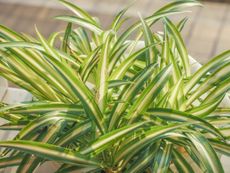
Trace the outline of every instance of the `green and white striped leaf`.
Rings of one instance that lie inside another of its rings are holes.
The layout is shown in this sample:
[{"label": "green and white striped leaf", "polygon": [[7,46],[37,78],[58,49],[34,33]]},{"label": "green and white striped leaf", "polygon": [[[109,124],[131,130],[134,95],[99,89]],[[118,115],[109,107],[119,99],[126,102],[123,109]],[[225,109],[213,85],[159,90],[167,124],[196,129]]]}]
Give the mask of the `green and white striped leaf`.
[{"label": "green and white striped leaf", "polygon": [[119,151],[116,155],[115,160],[117,162],[123,159],[124,159],[130,155],[134,156],[137,153],[147,145],[151,143],[153,143],[169,136],[171,134],[166,134],[173,131],[179,128],[189,125],[189,123],[184,123],[182,124],[172,124],[168,125],[156,126],[150,127],[150,129],[144,131],[138,135],[132,140],[130,142],[123,145],[121,147]]},{"label": "green and white striped leaf", "polygon": [[192,133],[188,134],[187,135],[189,139],[197,150],[199,151],[201,158],[202,161],[208,172],[213,173],[219,172],[220,173],[224,173],[222,166],[218,157],[213,149],[207,140],[203,136],[195,134],[190,134]]},{"label": "green and white striped leaf", "polygon": [[170,164],[172,152],[172,147],[173,147],[171,143],[167,142],[161,146],[154,159],[153,170],[153,172],[160,173],[164,173],[168,172],[168,171]]},{"label": "green and white striped leaf", "polygon": [[20,140],[15,140],[17,141],[1,141],[0,144],[1,147],[7,147],[28,153],[37,155],[37,156],[51,160],[61,161],[61,162],[69,164],[78,165],[93,165],[98,166],[101,164],[97,162],[80,154],[64,148],[49,144],[45,144],[40,142],[36,142]]},{"label": "green and white striped leaf", "polygon": [[154,45],[151,45],[151,46],[143,48],[138,51],[134,53],[128,57],[120,64],[119,65],[113,72],[110,76],[109,79],[110,80],[119,80],[123,79],[124,75],[126,74],[128,69],[133,65],[137,57],[141,55],[143,53],[148,49]]},{"label": "green and white striped leaf", "polygon": [[129,104],[134,97],[135,97],[136,93],[138,93],[145,83],[151,76],[154,70],[155,70],[156,64],[152,65],[151,65],[145,69],[139,74],[138,74],[131,80],[132,82],[133,83],[127,86],[126,86],[120,96],[119,100],[125,100],[125,102],[115,104],[111,113],[109,123],[109,128],[110,130],[115,128],[117,126],[118,122],[121,117],[123,112],[128,108]]},{"label": "green and white striped leaf", "polygon": [[167,121],[178,121],[194,123],[194,124],[199,123],[199,127],[200,126],[206,130],[211,132],[216,135],[222,138],[224,138],[220,132],[213,126],[208,122],[200,118],[184,112],[176,111],[171,109],[159,108],[155,108],[147,110],[150,114],[151,115],[156,116],[163,119]]},{"label": "green and white striped leaf", "polygon": [[201,67],[198,71],[193,74],[186,85],[184,91],[186,95],[200,80],[203,77],[209,72],[213,72],[213,71],[217,70],[223,66],[229,63],[230,61],[230,51],[225,51],[225,52],[217,56],[210,61],[206,64]]},{"label": "green and white striped leaf", "polygon": [[99,24],[95,21],[97,20],[92,19],[94,18],[84,10],[76,5],[68,1],[63,0],[59,0],[60,4],[61,3],[72,11],[78,16],[81,18],[82,18],[91,22],[95,24],[96,25],[97,25]]},{"label": "green and white striped leaf", "polygon": [[[53,59],[53,61],[57,66],[59,68],[59,72],[64,76],[70,85],[69,86],[69,90],[75,94],[81,101],[85,110],[85,111],[89,117],[95,120],[98,127],[101,131],[103,134],[104,130],[104,123],[103,116],[98,106],[95,101],[91,92],[88,88],[78,77],[79,76],[74,75],[74,71],[73,71],[62,63],[58,61],[55,59]],[[43,37],[38,33],[39,37],[45,46],[46,44],[48,48],[49,47]],[[51,52],[53,51],[52,49]]]},{"label": "green and white striped leaf", "polygon": [[177,28],[176,27],[169,19],[165,18],[164,20],[167,26],[167,27],[172,35],[175,41],[177,49],[180,55],[181,61],[182,62],[186,77],[190,76],[191,72],[190,71],[190,67],[188,55],[185,45],[181,36]]},{"label": "green and white striped leaf", "polygon": [[230,144],[215,140],[210,140],[211,144],[215,150],[216,150],[221,153],[225,155],[230,156]]},{"label": "green and white striped leaf", "polygon": [[[31,172],[32,173],[34,169],[38,168],[37,167],[43,159],[41,158],[36,157],[32,155],[26,155],[23,159],[18,168],[17,167],[17,172],[20,173],[26,172],[29,173]],[[38,138],[39,142],[48,143],[52,143],[56,138],[59,133],[63,128],[63,121],[61,120],[55,124],[49,127],[46,133],[45,134],[41,134]]]},{"label": "green and white striped leaf", "polygon": [[113,29],[111,30],[118,31],[121,25],[124,21],[123,19],[122,21],[122,18],[125,14],[127,11],[129,7],[126,7],[126,8],[122,10],[117,14],[113,20],[111,27]]},{"label": "green and white striped leaf", "polygon": [[[178,9],[182,7],[191,6],[196,6],[201,4],[197,1],[192,0],[186,1],[181,0],[181,1],[169,3],[169,4],[163,7],[156,12],[152,15],[144,19],[147,23],[147,24],[150,23],[149,27],[150,26],[153,25],[155,22],[164,17],[169,16],[174,14],[183,13],[183,11],[179,11]],[[123,33],[118,39],[114,47],[112,52],[118,50],[122,44],[126,41],[131,34],[141,26],[141,22],[138,22],[132,25],[127,29],[123,32]]]},{"label": "green and white striped leaf", "polygon": [[183,173],[194,173],[194,171],[190,164],[188,162],[184,157],[182,153],[181,153],[175,149],[174,148],[172,152],[173,156],[173,162],[176,167],[176,170],[177,168],[178,172]]},{"label": "green and white striped leaf", "polygon": [[65,52],[67,52],[68,44],[69,44],[68,41],[69,43],[69,38],[71,34],[72,28],[72,23],[68,23],[67,27],[66,28],[63,41],[62,46],[62,50]]},{"label": "green and white striped leaf", "polygon": [[133,133],[134,131],[149,122],[139,122],[141,123],[136,123],[132,125],[126,126],[123,127],[110,132],[102,136],[91,144],[92,145],[85,147],[87,148],[83,150],[82,149],[81,154],[88,154],[92,152],[96,153],[101,151],[115,142],[117,142],[118,139],[120,139],[125,136],[129,134],[129,133]]},{"label": "green and white striped leaf", "polygon": [[61,136],[60,137],[60,138],[54,143],[59,146],[64,146],[71,143],[72,142],[73,142],[81,136],[88,132],[91,128],[91,123],[88,121],[78,124],[76,124],[73,128],[68,131]]},{"label": "green and white striped leaf", "polygon": [[101,28],[96,25],[96,24],[82,18],[76,16],[72,16],[64,15],[63,16],[59,16],[55,17],[56,19],[61,20],[68,22],[75,23],[73,24],[78,24],[78,25],[88,29],[93,32],[99,35],[103,32]]},{"label": "green and white striped leaf", "polygon": [[36,119],[32,121],[28,124],[20,131],[16,137],[16,139],[22,139],[31,134],[37,131],[46,125],[51,124],[55,124],[57,121],[62,120],[69,121],[78,122],[82,120],[82,117],[80,117],[76,115],[70,115],[63,113],[58,112],[55,112],[51,113],[47,114],[49,115],[41,116],[41,117]]},{"label": "green and white striped leaf", "polygon": [[102,47],[101,53],[99,59],[97,73],[98,74],[97,79],[97,85],[98,91],[97,95],[98,99],[98,103],[99,107],[103,113],[105,110],[105,108],[107,104],[107,99],[108,81],[108,70],[109,58],[110,46],[109,46],[113,35],[110,32],[106,38],[104,45]]},{"label": "green and white striped leaf", "polygon": [[139,156],[137,160],[134,161],[134,163],[132,163],[130,167],[124,172],[126,173],[130,173],[128,172],[137,173],[146,170],[147,167],[151,167],[151,165],[155,156],[156,153],[159,148],[159,145],[154,145],[148,149],[145,153],[143,153],[141,157]]},{"label": "green and white striped leaf", "polygon": [[164,86],[167,82],[171,75],[171,66],[168,66],[165,68],[155,76],[155,77],[150,83],[142,92],[141,94],[133,104],[129,110],[126,117],[127,117],[129,123],[133,122],[137,117],[139,114],[143,113],[154,100],[160,92]]},{"label": "green and white striped leaf", "polygon": [[[147,24],[140,15],[141,22],[143,27],[144,36],[145,40],[145,46],[147,47],[154,44],[155,42],[153,38],[153,36],[152,32],[150,28]],[[154,47],[150,47],[148,53],[146,55],[146,64],[148,65],[153,63],[157,63],[156,54],[154,50]]]},{"label": "green and white striped leaf", "polygon": [[29,114],[42,114],[50,112],[57,112],[55,111],[66,112],[76,114],[84,114],[84,112],[83,107],[79,105],[66,103],[56,102],[33,102],[29,103],[24,103],[7,106],[0,108],[0,112],[2,113],[7,112],[5,113],[18,114],[24,114],[22,115]]}]

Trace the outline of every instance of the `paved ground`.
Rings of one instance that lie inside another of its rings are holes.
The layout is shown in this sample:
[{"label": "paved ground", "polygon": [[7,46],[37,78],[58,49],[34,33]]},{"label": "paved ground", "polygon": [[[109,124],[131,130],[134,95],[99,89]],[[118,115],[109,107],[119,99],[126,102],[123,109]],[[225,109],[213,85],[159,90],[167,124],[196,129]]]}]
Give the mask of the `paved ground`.
[{"label": "paved ground", "polygon": [[[199,62],[204,63],[213,56],[225,50],[230,49],[230,4],[225,3],[207,2],[205,0],[203,8],[192,8],[192,13],[188,13],[189,20],[183,32],[184,38],[188,47],[189,53],[196,58]],[[28,33],[34,35],[34,24],[36,24],[42,33],[47,36],[53,31],[56,31],[64,28],[66,24],[59,21],[52,20],[52,16],[60,14],[69,13],[68,11],[59,5],[57,1],[53,0],[0,0],[0,23],[8,26],[20,32]],[[128,0],[75,0],[76,3],[94,15],[100,18],[105,27],[109,26],[109,22],[116,12],[123,8],[128,4]],[[156,9],[165,4],[169,0],[137,0],[136,4],[129,10],[128,14],[131,18],[129,24],[137,18],[137,12],[140,12],[144,16],[151,14]],[[161,30],[161,24],[159,23],[154,28],[154,30]],[[171,17],[176,21],[178,21],[178,17]],[[180,18],[184,16],[180,14]]]}]

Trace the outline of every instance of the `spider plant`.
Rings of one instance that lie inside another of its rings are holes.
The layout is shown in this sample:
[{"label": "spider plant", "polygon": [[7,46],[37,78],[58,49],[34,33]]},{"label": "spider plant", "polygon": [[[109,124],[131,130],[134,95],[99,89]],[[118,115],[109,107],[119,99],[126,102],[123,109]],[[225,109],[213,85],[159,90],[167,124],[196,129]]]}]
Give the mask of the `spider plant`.
[{"label": "spider plant", "polygon": [[[228,143],[230,135],[230,127],[229,108],[224,108],[220,106],[230,87],[230,54],[229,50],[213,58],[194,73],[191,73],[190,58],[180,33],[187,19],[183,19],[178,23],[174,23],[169,19],[169,15],[176,15],[186,12],[183,8],[190,6],[200,6],[199,2],[192,0],[171,2],[148,17],[144,18],[140,15],[140,19],[120,33],[120,28],[127,19],[124,15],[128,8],[119,12],[112,22],[110,29],[104,30],[98,20],[79,7],[65,0],[60,0],[62,4],[71,10],[75,15],[65,15],[56,17],[56,19],[66,21],[67,25],[65,31],[56,32],[46,38],[36,29],[38,38],[16,32],[4,26],[0,25],[0,75],[24,89],[30,92],[33,96],[33,101],[13,105],[1,104],[0,116],[9,122],[0,126],[1,130],[9,131],[14,130],[18,131],[17,135],[10,141],[0,141],[0,146],[4,148],[1,153],[0,164],[1,168],[17,166],[17,173],[33,172],[41,165],[50,160],[58,162],[60,166],[56,172],[65,173],[73,171],[86,172],[126,173],[147,172],[161,173],[168,172],[199,172],[220,173],[224,172],[217,152],[230,156],[230,147]],[[163,22],[163,32],[152,32],[151,28],[157,22]],[[130,36],[136,36],[135,39],[130,40]],[[143,40],[143,46],[140,46],[140,40]]]}]

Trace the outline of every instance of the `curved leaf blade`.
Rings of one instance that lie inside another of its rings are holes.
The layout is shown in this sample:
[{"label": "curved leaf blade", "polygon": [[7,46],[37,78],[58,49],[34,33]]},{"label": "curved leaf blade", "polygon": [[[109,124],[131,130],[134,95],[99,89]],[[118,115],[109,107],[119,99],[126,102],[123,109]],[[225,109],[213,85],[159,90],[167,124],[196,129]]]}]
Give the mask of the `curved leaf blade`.
[{"label": "curved leaf blade", "polygon": [[55,160],[58,161],[58,160],[64,163],[76,165],[92,165],[97,166],[101,165],[97,162],[78,153],[72,151],[68,149],[49,144],[45,144],[40,142],[36,142],[20,140],[15,140],[17,141],[1,141],[0,144],[1,147],[5,147],[14,149],[22,151],[28,153],[37,155],[37,156],[51,160]]}]

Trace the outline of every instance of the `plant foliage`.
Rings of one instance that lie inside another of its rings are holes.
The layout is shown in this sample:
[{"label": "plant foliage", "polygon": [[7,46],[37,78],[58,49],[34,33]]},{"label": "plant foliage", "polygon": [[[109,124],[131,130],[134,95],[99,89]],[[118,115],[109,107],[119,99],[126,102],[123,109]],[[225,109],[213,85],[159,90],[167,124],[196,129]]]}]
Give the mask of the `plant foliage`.
[{"label": "plant foliage", "polygon": [[[110,29],[104,30],[98,20],[76,5],[64,0],[59,1],[75,14],[55,17],[68,23],[65,31],[54,33],[46,40],[36,28],[38,39],[15,32],[4,26],[0,25],[0,75],[31,93],[34,97],[33,101],[11,105],[1,104],[0,116],[9,122],[0,126],[0,129],[6,131],[17,130],[18,134],[10,141],[1,141],[0,146],[6,148],[1,152],[0,167],[18,166],[17,173],[32,172],[41,165],[50,160],[59,162],[61,166],[56,173],[66,173],[71,171],[120,173],[167,172],[197,172],[222,173],[223,169],[216,152],[230,156],[230,145],[227,143],[230,137],[230,112],[228,108],[223,109],[220,105],[230,87],[230,54],[229,50],[217,56],[194,73],[191,73],[190,59],[180,32],[187,19],[182,19],[180,23],[174,24],[168,16],[185,12],[182,8],[189,6],[200,6],[199,2],[192,0],[185,1],[181,0],[173,2],[163,7],[148,17],[142,18],[119,34],[121,26],[126,21],[124,17],[127,7],[115,16]],[[151,31],[151,27],[158,21],[162,21],[165,30],[160,33]],[[132,35],[137,35],[136,40],[129,40]],[[140,42],[143,38],[144,42]]]}]

